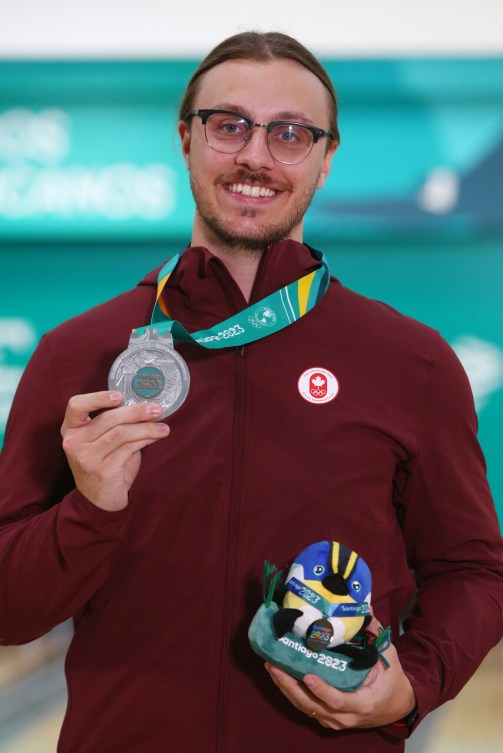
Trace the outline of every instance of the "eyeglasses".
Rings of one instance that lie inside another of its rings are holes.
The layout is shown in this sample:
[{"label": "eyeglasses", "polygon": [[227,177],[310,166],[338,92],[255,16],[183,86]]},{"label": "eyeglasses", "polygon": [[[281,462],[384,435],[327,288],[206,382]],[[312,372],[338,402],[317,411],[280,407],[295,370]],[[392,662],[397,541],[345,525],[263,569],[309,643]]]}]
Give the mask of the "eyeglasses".
[{"label": "eyeglasses", "polygon": [[266,128],[266,142],[271,156],[277,161],[284,164],[298,164],[308,157],[314,144],[321,138],[334,138],[330,132],[307,124],[281,120],[277,121],[272,121],[267,124],[255,123],[252,118],[233,111],[217,109],[199,109],[188,112],[187,119],[196,116],[200,117],[204,128],[206,141],[210,147],[219,152],[231,154],[241,151],[250,140],[253,128]]}]

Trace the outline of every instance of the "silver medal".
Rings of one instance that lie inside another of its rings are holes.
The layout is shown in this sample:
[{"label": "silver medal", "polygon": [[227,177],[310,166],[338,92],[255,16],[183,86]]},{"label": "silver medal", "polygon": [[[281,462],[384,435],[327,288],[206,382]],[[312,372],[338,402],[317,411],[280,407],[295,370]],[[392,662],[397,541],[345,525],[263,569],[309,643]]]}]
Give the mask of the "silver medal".
[{"label": "silver medal", "polygon": [[108,379],[108,388],[124,393],[124,405],[137,403],[154,402],[163,406],[158,420],[162,420],[173,413],[182,405],[188,394],[190,382],[190,375],[186,362],[174,348],[172,335],[168,333],[159,333],[157,329],[148,329],[142,334],[131,333],[128,348],[117,357],[111,368]]}]

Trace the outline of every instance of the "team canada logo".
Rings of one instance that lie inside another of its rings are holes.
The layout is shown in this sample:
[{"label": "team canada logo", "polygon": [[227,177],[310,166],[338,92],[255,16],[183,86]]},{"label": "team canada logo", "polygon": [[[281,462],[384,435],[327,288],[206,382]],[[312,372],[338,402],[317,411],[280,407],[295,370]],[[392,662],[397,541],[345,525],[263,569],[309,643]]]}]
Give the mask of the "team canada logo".
[{"label": "team canada logo", "polygon": [[298,381],[298,389],[301,396],[307,401],[316,404],[323,404],[332,401],[337,395],[339,391],[339,385],[337,380],[333,373],[324,368],[314,367],[303,372]]}]

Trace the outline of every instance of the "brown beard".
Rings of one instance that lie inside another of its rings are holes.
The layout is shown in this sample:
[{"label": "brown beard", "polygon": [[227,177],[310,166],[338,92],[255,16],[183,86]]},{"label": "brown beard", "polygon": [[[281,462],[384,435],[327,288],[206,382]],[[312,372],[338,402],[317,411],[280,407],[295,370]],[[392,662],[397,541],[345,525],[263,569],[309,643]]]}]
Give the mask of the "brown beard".
[{"label": "brown beard", "polygon": [[[191,188],[199,215],[206,225],[216,238],[228,247],[250,252],[260,251],[289,237],[294,229],[300,224],[314,196],[318,180],[317,178],[315,184],[306,188],[293,207],[290,216],[282,223],[271,223],[258,226],[254,232],[241,233],[232,228],[232,223],[206,212],[204,208],[204,202],[199,202],[197,196],[205,196],[190,174],[190,182]],[[231,177],[220,176],[215,180],[215,184],[251,181],[263,185],[271,184],[271,179],[267,176],[251,175],[245,171],[241,171]],[[256,216],[256,210],[251,207],[245,207],[240,216],[252,218]]]}]

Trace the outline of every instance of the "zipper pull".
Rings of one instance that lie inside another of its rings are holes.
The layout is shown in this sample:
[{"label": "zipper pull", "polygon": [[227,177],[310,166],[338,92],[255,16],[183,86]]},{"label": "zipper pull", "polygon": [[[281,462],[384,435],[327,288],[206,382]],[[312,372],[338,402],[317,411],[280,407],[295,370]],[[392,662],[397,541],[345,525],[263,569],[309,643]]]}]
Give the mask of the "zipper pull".
[{"label": "zipper pull", "polygon": [[243,345],[239,346],[236,346],[236,351],[239,356],[242,357],[244,356],[244,350],[245,346]]}]

